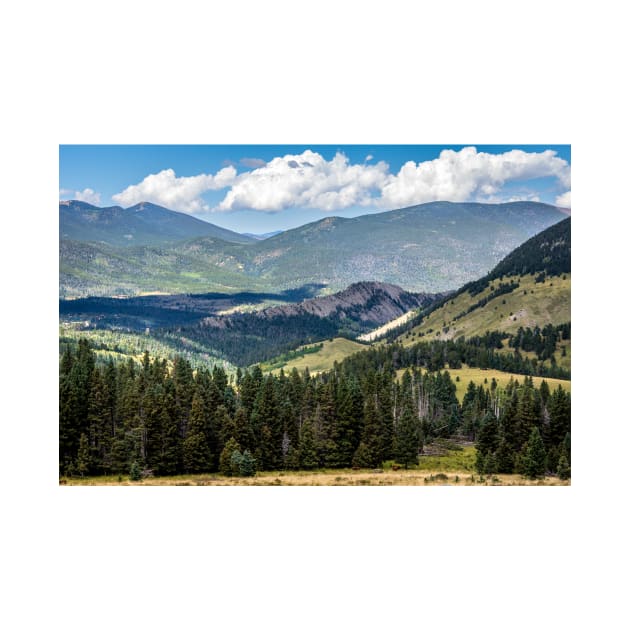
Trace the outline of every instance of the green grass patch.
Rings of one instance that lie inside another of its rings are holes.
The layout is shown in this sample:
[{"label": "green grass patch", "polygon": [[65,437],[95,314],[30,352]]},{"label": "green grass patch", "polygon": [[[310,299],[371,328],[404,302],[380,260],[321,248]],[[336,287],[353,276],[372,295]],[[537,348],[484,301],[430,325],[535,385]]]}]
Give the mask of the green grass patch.
[{"label": "green grass patch", "polygon": [[[267,367],[266,371],[278,372],[281,367],[285,372],[289,372],[294,368],[301,372],[308,368],[311,373],[319,372],[332,369],[334,365],[335,361],[339,362],[352,354],[365,349],[365,345],[341,337],[328,340],[321,343],[302,347],[295,352],[302,352],[300,356],[290,360],[276,367]],[[266,365],[273,365],[277,362],[275,360]],[[266,369],[262,365],[260,369]]]},{"label": "green grass patch", "polygon": [[[461,369],[446,369],[449,373],[452,381],[456,384],[456,395],[460,403],[461,403],[470,382],[490,388],[493,377],[497,382],[497,386],[503,390],[511,379],[522,383],[527,376],[520,374],[515,374],[492,369],[473,368],[464,365]],[[543,380],[546,381],[552,391],[561,385],[567,392],[571,393],[571,381],[553,378],[536,376],[532,376],[534,385],[538,388]],[[397,372],[397,378],[400,379],[406,370],[400,368]],[[423,369],[422,372],[428,371]]]},{"label": "green grass patch", "polygon": [[421,455],[416,469],[430,471],[475,471],[475,462],[476,452],[474,446],[466,446],[459,450],[449,450],[443,455],[429,455],[425,456]]},{"label": "green grass patch", "polygon": [[520,286],[510,293],[500,295],[489,300],[486,304],[459,318],[456,317],[484,298],[488,298],[501,281],[495,280],[479,294],[471,296],[466,292],[447,302],[423,320],[421,324],[399,338],[403,345],[408,346],[419,341],[442,340],[463,336],[470,337],[484,334],[488,331],[495,331],[514,333],[521,327],[525,328],[538,326],[542,328],[549,323],[556,325],[571,321],[571,274],[564,274],[564,276],[550,277],[543,283],[536,283],[534,275],[504,278],[503,282],[517,281]]}]

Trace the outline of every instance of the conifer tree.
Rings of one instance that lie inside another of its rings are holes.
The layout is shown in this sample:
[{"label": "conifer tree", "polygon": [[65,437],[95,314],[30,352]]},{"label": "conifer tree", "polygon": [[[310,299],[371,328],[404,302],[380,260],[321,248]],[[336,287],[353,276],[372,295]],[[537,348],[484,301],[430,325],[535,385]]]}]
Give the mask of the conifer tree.
[{"label": "conifer tree", "polygon": [[570,478],[571,474],[570,466],[568,461],[564,453],[560,457],[558,463],[557,471],[559,479],[565,480]]},{"label": "conifer tree", "polygon": [[252,424],[258,435],[258,448],[260,452],[260,467],[264,470],[277,469],[282,467],[282,447],[283,427],[281,422],[275,390],[274,378],[269,374],[263,381],[252,410]]},{"label": "conifer tree", "polygon": [[361,442],[358,447],[354,454],[352,461],[352,466],[354,467],[365,468],[374,466],[373,462],[373,458],[368,448],[364,442]]},{"label": "conifer tree", "polygon": [[331,459],[331,464],[338,467],[346,467],[350,465],[360,437],[360,429],[363,422],[362,413],[363,402],[360,391],[355,381],[347,382],[344,378],[340,383],[337,395],[335,421],[332,437],[335,446],[334,455]]},{"label": "conifer tree", "polygon": [[207,440],[207,419],[202,396],[198,393],[195,393],[192,400],[192,404],[186,437],[183,443],[183,451],[184,465],[186,472],[195,473],[206,472],[210,470],[211,464],[211,452]]},{"label": "conifer tree", "polygon": [[406,468],[410,465],[416,465],[420,444],[420,432],[417,419],[411,407],[405,406],[395,428],[394,449],[394,455],[397,462],[401,464]]},{"label": "conifer tree", "polygon": [[83,477],[89,472],[90,464],[90,453],[88,439],[84,432],[80,435],[76,471]]},{"label": "conifer tree", "polygon": [[108,469],[108,461],[113,435],[105,381],[102,370],[96,369],[92,372],[88,401],[88,421],[90,457],[95,463],[97,472],[105,473]]},{"label": "conifer tree", "polygon": [[566,391],[560,386],[551,394],[548,402],[549,420],[549,426],[548,430],[550,443],[554,445],[560,445],[564,439],[566,434],[570,431],[571,416],[570,401],[570,397]]},{"label": "conifer tree", "polygon": [[231,476],[232,472],[232,467],[231,462],[232,454],[236,451],[240,451],[240,446],[233,437],[227,443],[221,453],[219,461],[219,472],[224,475]]},{"label": "conifer tree", "polygon": [[543,442],[537,427],[533,427],[531,431],[529,439],[525,447],[522,462],[522,470],[525,475],[533,479],[539,477],[544,476],[545,470],[545,463],[546,455]]},{"label": "conifer tree", "polygon": [[256,462],[255,458],[251,455],[250,451],[246,449],[243,453],[240,460],[239,467],[239,474],[244,477],[253,476],[256,474]]},{"label": "conifer tree", "polygon": [[313,425],[310,419],[307,419],[302,425],[299,438],[299,462],[300,468],[307,469],[312,469],[318,467],[319,463],[317,442]]},{"label": "conifer tree", "polygon": [[476,449],[481,455],[486,456],[496,451],[499,445],[499,429],[497,421],[493,413],[489,411],[484,417],[481,424],[481,427],[478,433],[476,444]]}]

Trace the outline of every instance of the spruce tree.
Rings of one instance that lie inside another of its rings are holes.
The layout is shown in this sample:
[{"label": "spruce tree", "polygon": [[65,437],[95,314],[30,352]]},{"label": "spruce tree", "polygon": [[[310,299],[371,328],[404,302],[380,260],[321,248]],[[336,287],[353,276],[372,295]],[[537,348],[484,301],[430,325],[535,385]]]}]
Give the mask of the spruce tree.
[{"label": "spruce tree", "polygon": [[569,479],[571,475],[570,465],[565,455],[563,453],[559,458],[557,470],[558,477],[563,480]]},{"label": "spruce tree", "polygon": [[82,478],[89,472],[90,464],[90,453],[88,439],[84,432],[80,436],[78,452],[76,469]]},{"label": "spruce tree", "polygon": [[219,472],[224,475],[231,476],[232,472],[232,467],[231,462],[232,454],[236,451],[240,451],[240,446],[233,437],[227,443],[221,453],[219,461]]},{"label": "spruce tree", "polygon": [[303,424],[300,431],[299,440],[299,462],[300,468],[307,469],[312,469],[319,466],[318,451],[318,447],[315,433],[313,425],[309,418]]},{"label": "spruce tree", "polygon": [[199,473],[209,471],[211,466],[211,453],[207,439],[207,427],[208,423],[203,398],[197,391],[193,396],[187,433],[183,443],[183,450],[184,466],[187,473]]},{"label": "spruce tree", "polygon": [[545,475],[545,463],[546,455],[543,442],[538,428],[534,427],[531,431],[528,441],[525,448],[522,463],[522,471],[527,477],[534,479]]},{"label": "spruce tree", "polygon": [[394,456],[397,462],[401,464],[406,468],[410,465],[416,465],[420,444],[420,432],[418,422],[413,411],[410,407],[406,407],[403,411],[399,419],[395,428],[394,449]]},{"label": "spruce tree", "polygon": [[251,455],[250,451],[246,449],[243,453],[240,460],[239,467],[239,474],[244,477],[253,476],[256,474],[256,462],[255,458]]},{"label": "spruce tree", "polygon": [[352,461],[352,467],[366,468],[374,466],[373,461],[373,457],[365,443],[361,442],[358,447],[354,454]]}]

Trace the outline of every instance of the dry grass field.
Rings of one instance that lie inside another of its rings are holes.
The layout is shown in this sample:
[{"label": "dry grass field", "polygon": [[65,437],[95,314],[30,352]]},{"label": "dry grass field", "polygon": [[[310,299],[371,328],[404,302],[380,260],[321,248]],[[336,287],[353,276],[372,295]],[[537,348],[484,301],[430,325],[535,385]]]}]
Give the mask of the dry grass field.
[{"label": "dry grass field", "polygon": [[502,474],[481,476],[474,471],[475,451],[473,446],[441,448],[436,443],[431,450],[442,454],[422,455],[416,468],[407,470],[403,469],[394,470],[391,462],[387,462],[383,469],[367,470],[342,469],[307,471],[271,471],[259,472],[253,477],[226,477],[216,473],[149,478],[135,482],[129,480],[128,476],[116,476],[61,479],[60,485],[105,486],[119,485],[128,486],[426,486],[430,485],[453,486],[481,486],[570,485],[570,481],[563,481],[556,477],[533,480],[514,474],[506,475]]},{"label": "dry grass field", "polygon": [[402,470],[395,471],[362,471],[346,470],[303,472],[283,471],[257,473],[255,477],[243,478],[234,478],[211,474],[153,478],[134,482],[125,477],[120,481],[115,477],[97,477],[62,480],[62,485],[85,486],[430,486],[532,486],[553,486],[570,485],[570,481],[563,481],[556,477],[547,477],[543,479],[531,480],[518,475],[506,475],[502,474],[483,476],[467,471],[454,471],[446,473],[440,471]]}]

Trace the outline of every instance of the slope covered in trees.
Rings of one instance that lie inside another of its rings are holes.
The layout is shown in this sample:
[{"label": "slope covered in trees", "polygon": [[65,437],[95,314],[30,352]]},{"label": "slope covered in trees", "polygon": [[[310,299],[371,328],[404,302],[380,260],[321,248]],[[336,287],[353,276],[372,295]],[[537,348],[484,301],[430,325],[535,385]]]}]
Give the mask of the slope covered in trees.
[{"label": "slope covered in trees", "polygon": [[[74,351],[66,349],[60,361],[60,390],[59,463],[61,475],[120,473],[135,476],[220,471],[226,474],[252,474],[255,468],[262,470],[361,467],[377,467],[391,458],[405,467],[415,465],[424,445],[438,438],[457,437],[477,442],[479,472],[514,471],[534,476],[550,471],[565,474],[570,464],[570,396],[560,387],[552,393],[544,381],[537,389],[528,377],[522,383],[510,382],[506,388],[470,385],[460,405],[455,394],[455,386],[447,372],[438,369],[426,374],[417,368],[420,357],[398,347],[374,349],[351,356],[331,370],[312,377],[308,372],[264,376],[259,368],[237,373],[232,381],[221,368],[193,370],[188,362],[178,358],[170,371],[165,361],[151,359],[147,352],[140,367],[136,363],[96,365],[93,352],[83,340]],[[407,367],[401,379],[396,379],[396,370]]]},{"label": "slope covered in trees", "polygon": [[[236,236],[215,231],[176,243],[154,242],[142,243],[136,239],[126,239],[125,247],[107,237],[109,226],[95,221],[83,221],[82,227],[96,228],[88,236],[67,226],[65,215],[60,218],[60,295],[73,296],[126,294],[131,295],[146,291],[193,292],[240,290],[277,291],[309,284],[324,284],[332,291],[338,291],[357,281],[377,281],[400,285],[411,291],[448,291],[480,276],[526,239],[561,220],[565,216],[555,207],[540,203],[520,202],[497,204],[435,202],[406,208],[351,218],[331,217],[290,230],[264,240],[235,241]],[[133,214],[134,221],[149,214],[169,211],[145,204],[145,210]],[[116,231],[116,239],[132,233]],[[154,227],[158,232],[162,229],[158,220]]]}]

